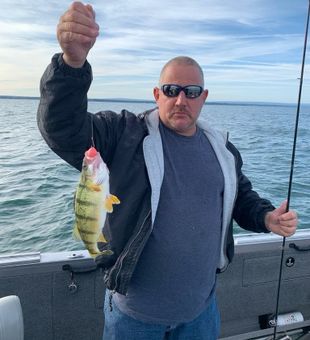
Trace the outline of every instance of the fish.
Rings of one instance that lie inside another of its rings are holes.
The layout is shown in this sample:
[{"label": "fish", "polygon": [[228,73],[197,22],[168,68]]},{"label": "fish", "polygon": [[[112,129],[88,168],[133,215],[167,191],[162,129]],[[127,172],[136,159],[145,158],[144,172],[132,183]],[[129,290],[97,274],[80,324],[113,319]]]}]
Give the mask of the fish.
[{"label": "fish", "polygon": [[102,232],[102,228],[106,219],[107,213],[112,213],[114,204],[121,203],[117,196],[110,194],[109,181],[109,171],[107,167],[96,148],[92,146],[85,152],[82,167],[80,178],[75,194],[74,202],[75,222],[73,232],[74,239],[82,240],[91,257],[95,258],[99,255],[112,255],[114,251],[108,250],[100,251],[97,246],[97,242],[107,243],[108,241]]}]

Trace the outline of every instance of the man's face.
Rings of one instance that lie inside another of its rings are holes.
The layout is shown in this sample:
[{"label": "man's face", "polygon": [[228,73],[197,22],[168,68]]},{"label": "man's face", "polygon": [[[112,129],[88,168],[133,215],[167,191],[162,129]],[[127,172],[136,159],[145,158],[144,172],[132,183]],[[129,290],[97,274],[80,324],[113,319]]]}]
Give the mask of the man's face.
[{"label": "man's face", "polygon": [[[156,101],[159,109],[159,115],[162,122],[169,128],[182,135],[189,136],[193,135],[196,131],[196,122],[199,116],[202,107],[208,95],[208,90],[204,90],[199,97],[191,99],[186,97],[184,92],[182,90],[177,97],[167,97],[162,91],[162,90],[156,87],[153,92]],[[182,86],[193,85],[203,86],[203,82],[202,77],[197,67],[190,65],[184,65],[175,63],[168,66],[162,76],[160,85],[169,84],[174,84]]]}]

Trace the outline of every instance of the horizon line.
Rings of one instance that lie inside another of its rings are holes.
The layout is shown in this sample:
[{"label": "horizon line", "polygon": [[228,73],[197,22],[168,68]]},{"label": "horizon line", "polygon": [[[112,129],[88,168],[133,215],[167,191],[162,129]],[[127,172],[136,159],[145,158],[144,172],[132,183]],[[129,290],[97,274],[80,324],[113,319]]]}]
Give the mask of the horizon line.
[{"label": "horizon line", "polygon": [[[275,102],[253,101],[234,101],[225,100],[221,101],[208,101],[203,105],[253,105],[257,105],[268,106],[266,105],[275,106],[293,106],[298,104],[296,103]],[[155,100],[141,99],[119,98],[88,98],[88,101],[99,102],[107,102],[142,103],[152,103],[156,104]],[[21,99],[38,100],[41,98],[38,96],[32,96],[10,95],[0,95],[0,99]],[[310,105],[310,103],[301,103],[301,105]]]}]

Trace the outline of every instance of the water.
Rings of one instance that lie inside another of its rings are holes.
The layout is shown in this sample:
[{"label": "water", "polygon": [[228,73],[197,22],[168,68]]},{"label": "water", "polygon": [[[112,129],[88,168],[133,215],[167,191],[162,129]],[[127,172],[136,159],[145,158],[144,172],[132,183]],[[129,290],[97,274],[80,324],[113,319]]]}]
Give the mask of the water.
[{"label": "water", "polygon": [[[0,253],[38,251],[55,251],[83,249],[83,245],[72,238],[73,214],[73,197],[79,176],[79,172],[57,157],[46,145],[38,131],[36,123],[37,99],[0,99]],[[295,106],[259,105],[207,105],[203,108],[202,117],[206,119],[215,127],[230,132],[230,138],[240,151],[243,157],[245,174],[251,179],[254,187],[259,194],[270,199],[276,206],[287,196],[288,180],[296,110]],[[310,106],[302,106],[301,111],[291,203],[291,208],[298,211],[300,219],[299,228],[310,228],[310,119]],[[104,109],[110,109],[118,112],[123,108],[139,113],[155,105],[150,103],[89,102],[89,111],[94,112]],[[237,226],[234,232],[243,232]]]}]

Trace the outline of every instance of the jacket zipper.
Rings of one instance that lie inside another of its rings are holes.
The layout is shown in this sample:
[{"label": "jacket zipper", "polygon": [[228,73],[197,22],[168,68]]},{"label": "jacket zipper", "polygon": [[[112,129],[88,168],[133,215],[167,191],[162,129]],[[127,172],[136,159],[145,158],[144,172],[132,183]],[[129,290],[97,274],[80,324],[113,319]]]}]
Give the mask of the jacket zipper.
[{"label": "jacket zipper", "polygon": [[119,276],[120,273],[122,268],[124,258],[125,258],[128,253],[128,252],[131,247],[131,246],[137,238],[141,232],[144,225],[151,212],[151,209],[147,214],[142,223],[137,234],[136,234],[135,238],[133,238],[128,246],[126,251],[122,256],[120,259],[120,264],[117,272],[115,278],[115,289],[112,291],[111,292],[109,296],[109,303],[111,313],[113,311],[112,300],[113,296],[116,292],[116,289]]}]

